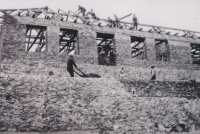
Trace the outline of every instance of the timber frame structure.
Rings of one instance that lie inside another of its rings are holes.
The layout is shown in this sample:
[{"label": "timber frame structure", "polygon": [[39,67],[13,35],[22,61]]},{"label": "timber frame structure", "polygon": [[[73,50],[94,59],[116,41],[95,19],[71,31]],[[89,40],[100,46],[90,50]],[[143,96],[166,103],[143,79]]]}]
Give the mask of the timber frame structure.
[{"label": "timber frame structure", "polygon": [[[65,11],[61,9],[58,9],[58,12],[54,11],[48,7],[46,6],[47,7],[35,8],[15,9],[1,9],[0,11],[5,14],[21,16],[26,16],[34,18],[39,18],[43,13],[43,18],[50,20],[69,21],[69,17],[75,24],[79,20],[83,23],[89,25],[96,25],[101,26],[102,23],[106,23],[107,24],[103,26],[107,26],[111,27],[111,23],[106,19],[100,19],[102,18],[95,19],[87,15],[83,16],[81,16],[69,10],[68,12]],[[200,39],[200,32],[193,31],[187,30],[178,29],[159,26],[150,25],[144,24],[140,24],[139,22],[138,27],[139,25],[138,31],[144,31],[145,28],[150,28],[145,31],[147,31],[151,33],[154,33],[163,34],[176,36],[192,38],[196,38]],[[121,21],[123,19],[130,16],[132,14],[128,14],[114,21],[118,23],[118,28],[123,29],[127,29],[132,30],[133,28],[133,23],[129,22]],[[170,30],[178,31],[176,33],[172,34]],[[0,16],[0,19],[3,19],[3,16]],[[0,24],[2,24],[2,21],[0,21]]]},{"label": "timber frame structure", "polygon": [[[79,24],[80,23],[83,23],[89,25],[96,25],[101,27],[103,26],[112,28],[112,24],[108,21],[110,20],[103,19],[97,18],[99,19],[95,19],[87,15],[83,16],[81,16],[71,11],[67,12],[59,8],[57,12],[56,12],[46,6],[47,7],[35,8],[15,9],[1,9],[0,11],[4,14],[15,16],[27,17],[36,18],[43,18],[49,20],[54,20],[67,22],[70,18],[74,23],[79,23],[76,21],[80,20]],[[146,31],[144,30],[145,28],[147,32],[151,33],[155,33],[169,35],[183,37],[200,39],[200,32],[185,30],[180,29],[163,27],[144,24],[138,24],[139,26],[138,31]],[[27,29],[26,34],[29,33],[29,35],[26,35],[27,42],[27,51],[31,51],[29,50],[36,44],[38,44],[41,52],[45,45],[46,44],[44,38],[45,37],[44,32],[45,28],[42,28],[38,26],[28,26]],[[128,14],[120,18],[116,17],[117,20],[113,21],[118,24],[115,26],[121,29],[127,29],[132,30],[133,28],[133,23],[121,21],[123,19],[130,16],[132,14]],[[60,46],[64,46],[60,48],[60,52],[62,52],[66,45],[68,50],[65,51],[70,51],[67,53],[70,53],[71,49],[75,48],[74,42],[75,44],[74,38],[76,37],[71,38],[67,41],[68,43],[63,44],[63,35],[61,35]],[[4,15],[0,16],[0,26],[2,26],[3,22]],[[34,30],[38,33],[34,36],[31,35],[31,31]],[[176,31],[178,31],[176,33],[172,34],[171,35],[171,30]],[[142,53],[143,52],[137,52],[136,56]],[[73,44],[72,48],[71,44]],[[104,23],[104,25],[101,24]]]}]

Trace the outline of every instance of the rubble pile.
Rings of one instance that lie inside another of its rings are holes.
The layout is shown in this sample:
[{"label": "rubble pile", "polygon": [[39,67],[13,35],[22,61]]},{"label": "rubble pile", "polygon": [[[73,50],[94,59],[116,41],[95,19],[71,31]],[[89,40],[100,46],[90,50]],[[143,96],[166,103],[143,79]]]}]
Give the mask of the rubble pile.
[{"label": "rubble pile", "polygon": [[116,132],[127,133],[156,133],[175,132],[190,131],[193,129],[198,129],[200,125],[199,115],[200,107],[200,103],[198,99],[194,100],[188,100],[187,98],[165,97],[155,98],[157,97],[133,97],[130,93],[126,91],[124,84],[113,78],[93,78],[89,79],[60,77],[35,75],[36,76],[20,75],[2,75],[0,78],[0,113],[1,111],[0,120],[0,132],[4,131],[13,132],[19,131],[23,132],[36,131],[44,132],[45,131],[62,131],[85,130],[101,130],[103,129],[110,133]]}]

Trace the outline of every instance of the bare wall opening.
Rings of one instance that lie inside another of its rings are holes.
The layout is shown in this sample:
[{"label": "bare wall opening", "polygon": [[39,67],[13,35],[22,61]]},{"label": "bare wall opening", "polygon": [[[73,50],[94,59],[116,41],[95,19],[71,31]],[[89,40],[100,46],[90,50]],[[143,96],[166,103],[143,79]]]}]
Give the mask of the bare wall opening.
[{"label": "bare wall opening", "polygon": [[147,59],[147,48],[145,40],[145,38],[133,36],[131,36],[131,52],[132,58],[134,58],[142,60]]},{"label": "bare wall opening", "polygon": [[26,41],[25,48],[26,46],[25,50],[31,52],[43,52],[47,51],[46,38],[46,34],[47,34],[46,30],[47,28],[43,26],[30,25],[26,25],[26,36],[25,34]]},{"label": "bare wall opening", "polygon": [[166,62],[170,61],[170,52],[168,42],[169,41],[165,40],[155,39],[155,47],[156,57],[156,61],[161,61]]},{"label": "bare wall opening", "polygon": [[190,45],[191,49],[191,53],[192,61],[193,64],[200,64],[200,44],[195,44],[191,43]]},{"label": "bare wall opening", "polygon": [[75,54],[79,54],[79,40],[78,31],[76,30],[69,29],[65,29],[61,28],[60,30],[59,37],[60,38],[59,41],[59,53],[65,53],[74,55]]},{"label": "bare wall opening", "polygon": [[112,66],[116,65],[116,47],[115,38],[114,34],[97,33],[96,39],[97,43],[98,59],[99,66],[100,65],[105,65]]}]

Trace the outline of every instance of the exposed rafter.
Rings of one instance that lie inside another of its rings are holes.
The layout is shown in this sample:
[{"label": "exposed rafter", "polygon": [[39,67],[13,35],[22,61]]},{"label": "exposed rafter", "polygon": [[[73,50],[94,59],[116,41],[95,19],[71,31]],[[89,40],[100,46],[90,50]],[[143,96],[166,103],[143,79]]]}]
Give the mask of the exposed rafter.
[{"label": "exposed rafter", "polygon": [[[112,27],[113,25],[108,21],[110,20],[102,19],[101,19],[97,17],[99,19],[95,19],[92,15],[92,17],[88,16],[89,15],[81,16],[79,15],[75,12],[70,11],[66,12],[64,10],[60,9],[58,9],[58,12],[56,12],[50,8],[46,6],[47,7],[32,8],[12,9],[0,9],[0,13],[1,12],[5,14],[13,15],[24,16],[29,17],[36,18],[42,14],[46,15],[45,16],[45,19],[53,19],[63,21],[68,21],[69,17],[70,18],[76,23],[78,23],[78,19],[79,19],[83,22],[82,23],[89,25],[90,23],[91,25],[104,26]],[[165,34],[167,35],[178,36],[178,33],[180,37],[192,38],[196,38],[199,39],[200,37],[200,32],[185,30],[174,28],[165,27],[152,25],[142,24],[138,24],[139,28],[138,27],[138,31],[147,31],[151,33]],[[119,26],[116,27],[123,29],[127,29],[132,30],[133,28],[133,24],[132,22],[128,22],[122,21],[121,20],[132,15],[130,13],[118,19],[116,16],[116,20],[114,22],[118,24]],[[149,30],[147,30],[143,27],[152,28]],[[176,31],[178,32],[175,34],[171,32]],[[0,19],[3,19],[3,16],[0,16]],[[65,16],[67,18],[64,20]],[[105,24],[106,22],[106,26]]]}]

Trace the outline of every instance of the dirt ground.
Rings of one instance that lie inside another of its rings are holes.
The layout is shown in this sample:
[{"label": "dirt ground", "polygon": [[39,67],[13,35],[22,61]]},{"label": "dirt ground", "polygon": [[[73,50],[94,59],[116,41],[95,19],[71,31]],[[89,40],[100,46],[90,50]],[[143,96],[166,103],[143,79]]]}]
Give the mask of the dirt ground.
[{"label": "dirt ground", "polygon": [[[0,134],[100,134],[98,132],[84,131],[66,131],[68,132],[64,131],[66,132],[41,132],[43,133],[37,132],[0,132]],[[176,133],[170,133],[173,134],[200,134],[200,130],[194,132],[190,132]]]}]

